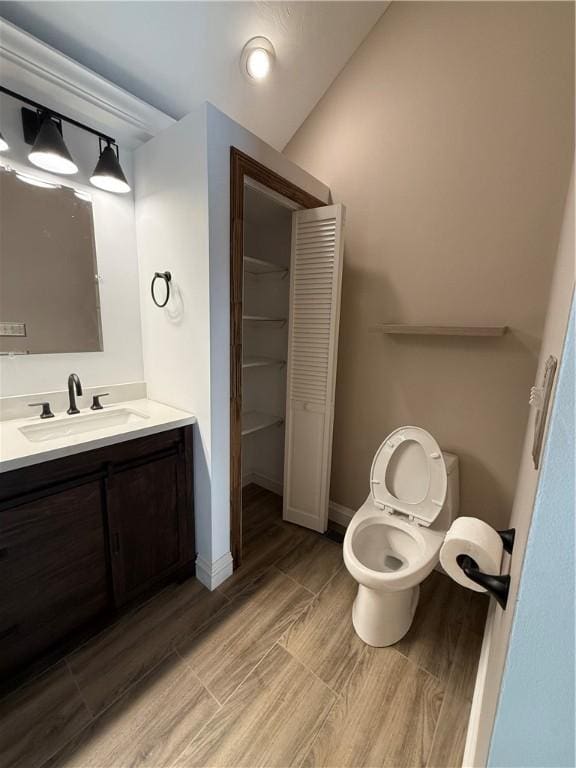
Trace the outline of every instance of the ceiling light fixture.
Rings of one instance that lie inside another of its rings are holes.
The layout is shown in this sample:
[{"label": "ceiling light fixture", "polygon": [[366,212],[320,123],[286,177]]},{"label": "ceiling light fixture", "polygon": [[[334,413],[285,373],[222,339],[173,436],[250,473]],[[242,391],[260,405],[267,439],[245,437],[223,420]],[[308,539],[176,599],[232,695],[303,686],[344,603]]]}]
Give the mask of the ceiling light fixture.
[{"label": "ceiling light fixture", "polygon": [[28,157],[31,163],[45,170],[58,174],[70,175],[78,173],[78,167],[75,163],[63,139],[62,134],[61,120],[52,116],[48,111],[39,116],[40,126]]},{"label": "ceiling light fixture", "polygon": [[[22,108],[22,124],[25,142],[33,147],[28,156],[31,163],[52,173],[70,175],[78,172],[78,167],[74,161],[64,141],[62,134],[62,123],[67,123],[98,137],[100,144],[100,153],[98,162],[91,178],[92,184],[104,190],[117,193],[125,193],[131,190],[120,165],[118,145],[114,139],[91,127],[51,109],[20,94],[0,86],[1,92],[34,108]],[[0,152],[8,149],[8,145],[0,134]]]},{"label": "ceiling light fixture", "polygon": [[128,193],[131,189],[122,170],[119,161],[117,144],[115,153],[111,142],[107,142],[105,148],[102,150],[102,140],[100,140],[100,156],[95,169],[89,181],[95,186],[103,190],[122,194]]},{"label": "ceiling light fixture", "polygon": [[276,56],[274,48],[270,40],[264,37],[252,37],[245,45],[242,51],[240,59],[240,66],[243,73],[251,81],[262,81],[268,76],[274,64]]}]

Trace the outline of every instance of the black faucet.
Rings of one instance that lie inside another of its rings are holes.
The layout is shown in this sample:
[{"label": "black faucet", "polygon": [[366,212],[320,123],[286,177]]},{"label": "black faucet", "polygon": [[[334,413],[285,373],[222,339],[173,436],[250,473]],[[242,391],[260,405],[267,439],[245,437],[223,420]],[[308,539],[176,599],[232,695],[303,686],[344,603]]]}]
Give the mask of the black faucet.
[{"label": "black faucet", "polygon": [[69,407],[67,411],[69,415],[77,414],[80,412],[76,405],[75,395],[81,396],[83,393],[82,386],[79,378],[76,373],[72,373],[68,378]]}]

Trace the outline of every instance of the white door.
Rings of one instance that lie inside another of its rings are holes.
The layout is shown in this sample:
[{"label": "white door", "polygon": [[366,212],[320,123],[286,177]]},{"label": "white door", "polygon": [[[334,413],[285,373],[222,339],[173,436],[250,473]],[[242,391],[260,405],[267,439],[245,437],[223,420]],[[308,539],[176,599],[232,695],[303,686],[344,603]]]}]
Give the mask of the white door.
[{"label": "white door", "polygon": [[298,211],[293,214],[290,288],[285,454],[283,516],[285,520],[322,532],[327,529],[336,370],[343,254],[343,230],[345,210],[342,204]]}]

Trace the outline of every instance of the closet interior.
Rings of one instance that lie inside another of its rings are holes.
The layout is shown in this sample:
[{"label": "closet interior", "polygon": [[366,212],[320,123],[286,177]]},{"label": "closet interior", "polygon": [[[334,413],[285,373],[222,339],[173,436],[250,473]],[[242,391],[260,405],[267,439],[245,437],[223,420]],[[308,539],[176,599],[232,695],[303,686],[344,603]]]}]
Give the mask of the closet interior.
[{"label": "closet interior", "polygon": [[281,495],[283,491],[287,361],[292,217],[294,205],[253,182],[245,183],[244,196],[243,321],[242,360],[242,486],[254,483]]},{"label": "closet interior", "polygon": [[[233,207],[240,218],[232,219],[232,286],[242,300],[232,305],[232,337],[243,340],[232,347],[231,384],[233,395],[231,403],[232,552],[241,560],[242,539],[251,540],[250,526],[259,523],[252,511],[248,522],[243,515],[240,487],[259,486],[278,495],[277,513],[285,521],[323,533],[327,528],[343,246],[344,207],[339,204],[325,205],[288,182],[272,176],[273,189],[244,174],[241,197],[235,192]],[[242,237],[238,245],[233,237],[240,220]],[[281,194],[287,188],[291,198]]]}]

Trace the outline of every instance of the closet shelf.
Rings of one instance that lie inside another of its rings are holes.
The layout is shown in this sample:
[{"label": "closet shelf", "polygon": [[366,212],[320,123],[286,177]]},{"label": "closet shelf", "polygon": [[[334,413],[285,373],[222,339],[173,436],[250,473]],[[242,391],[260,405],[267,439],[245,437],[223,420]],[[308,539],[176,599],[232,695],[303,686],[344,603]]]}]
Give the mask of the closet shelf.
[{"label": "closet shelf", "polygon": [[286,323],[286,318],[271,317],[267,316],[251,315],[243,315],[243,322],[269,323],[277,323],[282,324]]},{"label": "closet shelf", "polygon": [[244,368],[248,368],[272,366],[280,366],[285,365],[286,361],[281,359],[276,359],[264,357],[250,356],[246,356],[243,358],[242,367]]},{"label": "closet shelf", "polygon": [[284,420],[282,417],[275,416],[256,411],[249,411],[242,414],[241,420],[242,426],[242,436],[248,435],[267,428],[269,427],[283,424]]},{"label": "closet shelf", "polygon": [[459,336],[484,337],[497,337],[502,336],[508,331],[508,326],[504,325],[436,325],[412,324],[395,324],[388,323],[384,324],[379,324],[376,329],[386,334],[399,335],[426,335]]},{"label": "closet shelf", "polygon": [[245,271],[251,274],[271,274],[275,273],[280,274],[287,274],[289,270],[285,267],[282,267],[275,263],[252,257],[244,256],[244,265]]}]

